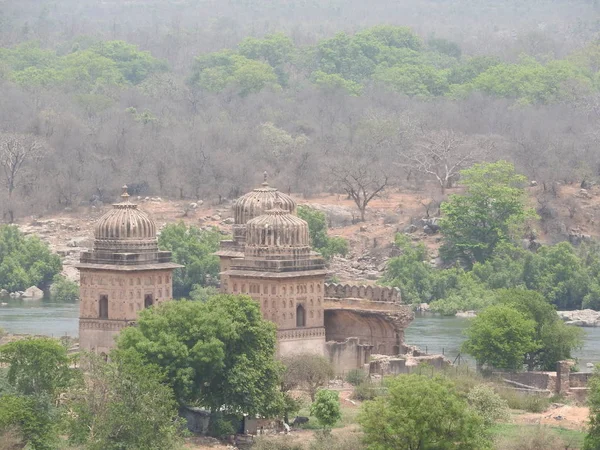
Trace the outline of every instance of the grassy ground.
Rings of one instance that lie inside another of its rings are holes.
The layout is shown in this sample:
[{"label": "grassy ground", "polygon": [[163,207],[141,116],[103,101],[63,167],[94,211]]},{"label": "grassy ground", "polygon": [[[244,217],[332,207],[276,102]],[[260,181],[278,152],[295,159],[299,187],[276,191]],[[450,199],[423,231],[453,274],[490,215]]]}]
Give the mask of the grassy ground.
[{"label": "grassy ground", "polygon": [[530,437],[537,435],[545,435],[546,441],[551,441],[559,446],[564,445],[562,448],[575,449],[582,449],[585,432],[577,430],[573,430],[560,427],[505,423],[501,423],[493,426],[491,431],[497,444],[497,449],[512,448],[521,448],[525,449],[523,439],[524,435]]}]

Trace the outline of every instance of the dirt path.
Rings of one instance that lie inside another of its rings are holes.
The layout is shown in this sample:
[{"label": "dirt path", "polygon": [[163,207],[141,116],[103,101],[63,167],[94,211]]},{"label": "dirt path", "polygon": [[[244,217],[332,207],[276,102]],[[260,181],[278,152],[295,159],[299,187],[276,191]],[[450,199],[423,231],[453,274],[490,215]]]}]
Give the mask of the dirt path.
[{"label": "dirt path", "polygon": [[512,417],[515,423],[524,424],[539,424],[553,426],[559,426],[563,428],[575,430],[583,430],[587,427],[589,412],[589,408],[585,407],[557,404],[553,404],[549,409],[541,413],[532,413],[516,414]]}]

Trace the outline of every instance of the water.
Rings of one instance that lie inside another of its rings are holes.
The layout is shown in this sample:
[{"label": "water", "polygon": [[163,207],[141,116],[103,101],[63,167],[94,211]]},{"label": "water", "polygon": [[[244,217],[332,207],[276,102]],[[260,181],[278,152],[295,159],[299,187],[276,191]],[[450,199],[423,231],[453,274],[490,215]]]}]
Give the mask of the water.
[{"label": "water", "polygon": [[[4,306],[0,306],[0,327],[11,333],[38,334],[53,336],[59,336],[67,334],[74,337],[78,335],[79,302],[71,303],[54,302],[50,299],[36,300],[9,299],[0,301],[8,303]],[[450,359],[454,361],[460,351],[460,347],[464,339],[463,330],[468,324],[470,319],[455,317],[446,317],[428,314],[417,314],[415,319],[407,329],[405,333],[405,340],[407,344],[419,346],[430,353],[443,353]],[[584,328],[585,336],[584,347],[573,355],[579,359],[580,370],[587,370],[587,363],[600,363],[600,328]],[[468,355],[463,354],[460,358],[469,364],[475,365]]]},{"label": "water", "polygon": [[52,301],[49,297],[41,300],[1,299],[0,301],[7,305],[0,305],[0,327],[8,332],[18,334],[35,334],[51,336],[61,336],[67,334],[74,337],[78,336],[79,302],[69,303]]},{"label": "water", "polygon": [[[417,313],[414,320],[405,332],[405,343],[412,345],[417,345],[423,350],[427,349],[428,353],[443,353],[450,359],[454,361],[460,351],[460,347],[465,338],[462,332],[468,324],[470,319],[457,317],[447,317],[429,314],[421,314]],[[589,371],[586,363],[600,363],[600,328],[583,328],[585,334],[583,349],[574,352],[573,356],[578,359],[580,371]],[[467,363],[475,365],[468,355],[461,354],[461,359],[465,358]]]}]

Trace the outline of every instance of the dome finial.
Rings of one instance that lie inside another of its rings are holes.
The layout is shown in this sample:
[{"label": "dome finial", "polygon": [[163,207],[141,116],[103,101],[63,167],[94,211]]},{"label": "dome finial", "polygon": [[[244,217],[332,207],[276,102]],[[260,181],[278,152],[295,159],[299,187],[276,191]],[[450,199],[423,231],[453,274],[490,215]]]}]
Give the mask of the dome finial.
[{"label": "dome finial", "polygon": [[128,189],[127,185],[124,185],[123,184],[121,197],[123,202],[128,202],[130,197],[127,190],[129,190]]},{"label": "dome finial", "polygon": [[267,171],[264,171],[263,175],[264,179],[262,185],[266,187],[269,185],[268,182],[268,175]]}]

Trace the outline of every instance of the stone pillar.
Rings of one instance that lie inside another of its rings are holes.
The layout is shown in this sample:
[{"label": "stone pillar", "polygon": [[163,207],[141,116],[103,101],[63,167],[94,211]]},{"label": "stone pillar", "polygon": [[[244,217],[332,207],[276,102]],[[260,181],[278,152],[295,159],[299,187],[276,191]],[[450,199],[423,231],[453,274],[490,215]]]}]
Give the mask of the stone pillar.
[{"label": "stone pillar", "polygon": [[568,360],[558,361],[557,365],[556,394],[567,394],[570,388],[570,381],[569,383],[571,365],[573,365],[573,361]]}]

